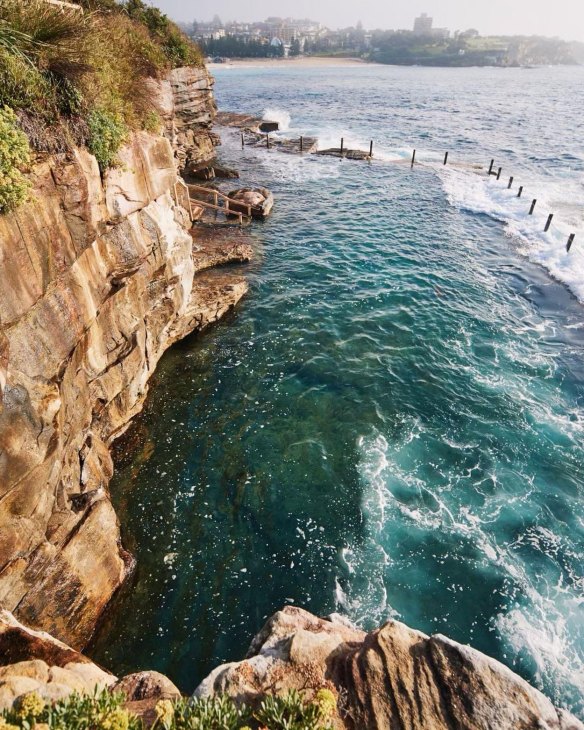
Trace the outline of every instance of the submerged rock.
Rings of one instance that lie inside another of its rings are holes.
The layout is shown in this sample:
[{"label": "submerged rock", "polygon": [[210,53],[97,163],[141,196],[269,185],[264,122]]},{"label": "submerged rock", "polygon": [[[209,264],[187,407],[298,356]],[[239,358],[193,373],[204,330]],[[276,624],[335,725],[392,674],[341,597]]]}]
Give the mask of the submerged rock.
[{"label": "submerged rock", "polygon": [[333,615],[330,620],[320,619],[297,607],[286,607],[271,618],[252,642],[246,660],[218,666],[194,691],[197,698],[224,692],[239,701],[255,702],[266,692],[282,693],[292,689],[314,694],[323,687],[334,688],[338,698],[333,727],[357,730],[388,730],[392,728],[410,728],[414,730],[450,730],[455,728],[469,730],[584,730],[584,725],[568,712],[557,708],[541,693],[499,662],[469,647],[457,643],[441,635],[428,636],[397,621],[390,621],[379,629],[367,634]]},{"label": "submerged rock", "polygon": [[315,154],[322,156],[330,156],[349,159],[352,160],[370,160],[371,158],[368,152],[361,150],[342,148],[329,148],[322,150],[318,150]]}]

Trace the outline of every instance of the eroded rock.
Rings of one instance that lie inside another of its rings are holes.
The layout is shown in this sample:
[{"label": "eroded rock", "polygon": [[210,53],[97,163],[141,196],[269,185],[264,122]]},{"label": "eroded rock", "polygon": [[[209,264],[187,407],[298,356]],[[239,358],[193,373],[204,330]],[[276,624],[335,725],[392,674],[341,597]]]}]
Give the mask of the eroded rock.
[{"label": "eroded rock", "polygon": [[230,209],[239,212],[258,218],[265,218],[269,216],[274,202],[273,195],[267,188],[244,188],[233,191],[228,194],[230,201],[229,205]]},{"label": "eroded rock", "polygon": [[265,692],[283,693],[290,689],[302,691],[309,698],[323,687],[334,688],[338,698],[337,709],[332,720],[334,728],[349,728],[353,730],[387,730],[391,728],[410,728],[414,730],[536,730],[584,730],[584,725],[565,710],[555,708],[547,698],[502,664],[467,646],[463,646],[440,635],[430,637],[393,620],[368,635],[334,616],[331,620],[318,619],[300,608],[286,607],[271,618],[253,641],[246,660],[217,667],[197,688],[194,696],[203,697],[223,692],[240,701],[257,702]]},{"label": "eroded rock", "polygon": [[[242,276],[199,279],[195,272],[214,261],[245,260],[242,248],[223,246],[221,254],[212,244],[213,233],[206,231],[211,252],[204,256],[205,240],[197,246],[197,264],[193,255],[193,241],[184,226],[186,213],[174,200],[176,175],[173,149],[167,138],[140,132],[118,153],[124,164],[101,177],[94,158],[84,152],[48,158],[31,173],[35,189],[30,201],[12,214],[0,216],[0,259],[3,263],[0,293],[0,604],[35,628],[42,628],[79,649],[87,643],[106,604],[134,567],[132,558],[121,546],[119,525],[106,488],[114,470],[109,447],[143,406],[152,372],[163,352],[178,339],[215,321],[238,302],[247,289]],[[184,90],[183,109],[186,120],[188,101]],[[209,82],[197,71],[202,85]]]},{"label": "eroded rock", "polygon": [[46,633],[32,630],[21,623],[8,611],[0,611],[0,710],[9,708],[18,697],[30,691],[36,691],[47,700],[54,701],[67,696],[74,691],[81,693],[93,693],[96,687],[100,689],[113,686],[117,677],[105,671],[83,655]]}]

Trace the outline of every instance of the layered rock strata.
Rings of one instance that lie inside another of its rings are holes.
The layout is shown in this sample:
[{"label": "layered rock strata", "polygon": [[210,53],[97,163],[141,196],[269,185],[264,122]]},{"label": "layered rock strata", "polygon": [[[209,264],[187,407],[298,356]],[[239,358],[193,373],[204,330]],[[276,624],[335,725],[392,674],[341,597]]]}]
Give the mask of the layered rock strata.
[{"label": "layered rock strata", "polygon": [[236,304],[246,291],[244,278],[221,272],[197,273],[214,265],[249,258],[250,251],[237,239],[231,246],[224,241],[219,255],[209,228],[199,240],[192,241],[187,214],[177,203],[175,155],[168,138],[138,132],[120,152],[120,166],[101,178],[95,158],[86,151],[51,157],[37,164],[32,172],[34,191],[30,201],[12,214],[0,216],[0,605],[34,628],[41,628],[79,648],[88,641],[101,613],[132,567],[132,558],[121,546],[119,526],[106,488],[114,470],[109,448],[144,404],[148,381],[162,353],[176,340],[215,321]]},{"label": "layered rock strata", "polygon": [[172,145],[178,171],[182,173],[187,167],[194,168],[205,166],[215,157],[214,149],[220,139],[210,130],[217,112],[213,92],[214,80],[205,67],[183,67],[172,70],[164,80],[150,80],[153,102],[164,122],[164,133]]},{"label": "layered rock strata", "polygon": [[384,730],[407,728],[415,730],[584,730],[584,725],[568,712],[554,707],[549,700],[502,664],[467,646],[461,645],[441,635],[428,636],[393,620],[367,635],[337,615],[325,620],[317,618],[299,608],[287,607],[272,617],[254,639],[246,660],[217,667],[197,689],[194,696],[202,697],[224,692],[240,701],[255,702],[266,692],[282,693],[295,688],[309,697],[322,688],[333,689],[339,699],[332,726],[354,730]]}]

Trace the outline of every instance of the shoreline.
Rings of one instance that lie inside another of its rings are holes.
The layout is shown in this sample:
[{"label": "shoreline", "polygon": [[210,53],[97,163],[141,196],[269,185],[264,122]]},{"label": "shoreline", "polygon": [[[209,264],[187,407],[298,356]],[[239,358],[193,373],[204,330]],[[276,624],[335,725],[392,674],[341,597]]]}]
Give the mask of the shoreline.
[{"label": "shoreline", "polygon": [[303,56],[294,58],[258,58],[240,59],[234,58],[221,63],[209,62],[206,65],[208,69],[213,70],[220,68],[239,67],[277,67],[282,66],[289,67],[293,66],[307,68],[368,66],[373,65],[383,65],[354,57],[321,57]]}]

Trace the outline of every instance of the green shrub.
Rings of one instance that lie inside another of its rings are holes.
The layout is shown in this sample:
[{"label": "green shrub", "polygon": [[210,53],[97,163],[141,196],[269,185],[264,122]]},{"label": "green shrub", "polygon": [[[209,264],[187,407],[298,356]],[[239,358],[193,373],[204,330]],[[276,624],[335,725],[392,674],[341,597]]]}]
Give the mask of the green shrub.
[{"label": "green shrub", "polygon": [[[336,705],[336,696],[329,690],[317,691],[313,701],[306,701],[296,690],[282,696],[266,695],[257,711],[236,703],[229,697],[220,695],[203,699],[160,700],[156,706],[156,719],[152,730],[253,730],[264,728],[271,730],[332,730],[327,721]],[[35,691],[21,696],[8,711],[0,712],[0,730],[34,730],[35,725],[45,724],[49,730],[144,730],[141,720],[123,708],[124,698],[122,694],[104,690],[90,695],[81,695],[74,693],[67,698],[53,703],[46,703]]]},{"label": "green shrub", "polygon": [[16,115],[12,109],[6,106],[0,109],[0,212],[4,212],[15,208],[27,198],[29,192],[30,184],[21,172],[21,168],[29,164],[30,160],[30,150],[28,140],[25,134],[18,128]]},{"label": "green shrub", "polygon": [[142,125],[144,130],[154,134],[160,132],[163,124],[162,120],[160,116],[157,112],[152,110],[147,112],[144,117]]},{"label": "green shrub", "polygon": [[[333,730],[328,720],[336,704],[333,693],[328,690],[321,690],[317,695],[316,701],[307,703],[297,691],[292,690],[285,695],[268,695],[262,700],[259,710],[254,713],[254,717],[264,726],[272,730]],[[319,701],[318,696],[327,692],[327,697]]]},{"label": "green shrub", "polygon": [[167,59],[173,67],[189,65],[202,65],[203,61],[201,52],[194,42],[190,39],[163,13],[158,8],[147,5],[141,0],[127,0],[123,7],[130,17],[146,26],[152,36],[160,45]]},{"label": "green shrub", "polygon": [[89,115],[88,122],[89,134],[88,149],[96,158],[102,172],[116,164],[119,149],[127,137],[128,130],[123,120],[120,116],[107,111],[95,110]]},{"label": "green shrub", "polygon": [[119,693],[112,693],[106,690],[90,695],[82,695],[75,693],[64,699],[51,704],[46,702],[35,692],[26,694],[19,698],[11,709],[0,714],[0,730],[29,730],[40,724],[46,724],[50,730],[143,730],[141,720],[123,708],[124,696]]}]

